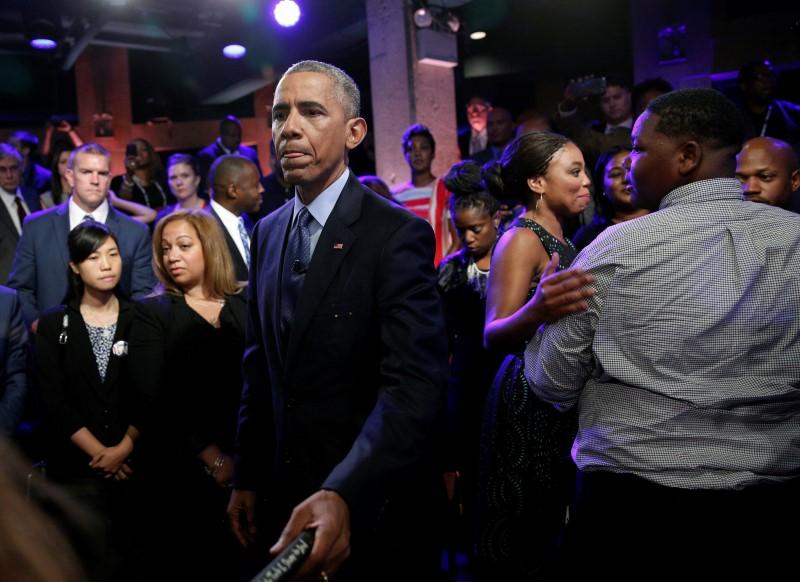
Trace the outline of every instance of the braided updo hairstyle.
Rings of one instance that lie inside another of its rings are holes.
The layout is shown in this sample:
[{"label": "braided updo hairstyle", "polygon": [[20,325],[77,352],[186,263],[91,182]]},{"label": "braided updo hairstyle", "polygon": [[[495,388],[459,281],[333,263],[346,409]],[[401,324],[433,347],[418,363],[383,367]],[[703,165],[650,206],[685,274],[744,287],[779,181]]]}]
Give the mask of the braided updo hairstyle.
[{"label": "braided updo hairstyle", "polygon": [[499,209],[498,201],[489,193],[487,186],[483,180],[481,167],[476,161],[466,160],[454,164],[444,179],[445,186],[452,195],[449,200],[451,216],[455,217],[457,210],[473,208],[492,217]]},{"label": "braided updo hairstyle", "polygon": [[492,195],[499,199],[513,198],[522,201],[527,208],[530,204],[533,193],[527,183],[528,179],[545,175],[553,158],[561,150],[571,141],[560,134],[545,132],[533,132],[517,137],[506,147],[499,161],[491,162],[483,166],[482,177]]}]

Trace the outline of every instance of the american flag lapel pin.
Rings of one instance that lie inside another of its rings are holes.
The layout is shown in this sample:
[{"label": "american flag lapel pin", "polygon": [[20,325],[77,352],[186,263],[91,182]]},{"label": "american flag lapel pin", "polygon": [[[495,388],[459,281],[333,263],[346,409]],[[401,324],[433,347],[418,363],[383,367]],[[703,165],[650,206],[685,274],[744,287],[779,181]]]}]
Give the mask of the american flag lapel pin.
[{"label": "american flag lapel pin", "polygon": [[343,250],[344,246],[343,243],[336,243],[333,245],[333,249],[336,250]]}]

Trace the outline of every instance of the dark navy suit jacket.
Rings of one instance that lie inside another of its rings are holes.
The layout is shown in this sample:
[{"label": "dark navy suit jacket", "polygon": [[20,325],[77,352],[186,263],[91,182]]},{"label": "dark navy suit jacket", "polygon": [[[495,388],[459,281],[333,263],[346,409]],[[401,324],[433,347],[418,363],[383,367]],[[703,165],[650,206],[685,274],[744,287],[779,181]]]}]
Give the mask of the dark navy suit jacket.
[{"label": "dark navy suit jacket", "polygon": [[[59,206],[29,215],[25,220],[22,235],[17,246],[8,285],[18,291],[25,321],[29,326],[44,311],[62,303],[67,291],[69,254],[67,244],[69,232],[68,201]],[[121,290],[128,296],[134,298],[142,297],[152,292],[156,282],[151,260],[150,234],[148,228],[110,207],[106,224],[118,239],[122,261]]]},{"label": "dark navy suit jacket", "polygon": [[[277,519],[285,524],[292,506],[321,488],[337,491],[350,507],[353,534],[363,540],[378,522],[393,517],[415,521],[411,513],[426,506],[418,494],[432,489],[423,483],[434,424],[442,408],[446,373],[446,336],[437,290],[433,262],[435,243],[430,225],[360,185],[356,177],[351,174],[318,240],[295,310],[290,334],[284,345],[280,328],[281,263],[293,211],[293,200],[257,223],[252,240],[248,326],[243,368],[245,380],[239,418],[236,488],[261,491],[271,499],[270,509],[286,512]],[[426,531],[426,515],[412,529]],[[382,531],[409,532],[409,528],[385,527]],[[410,504],[397,503],[401,498],[414,500]]]},{"label": "dark navy suit jacket", "polygon": [[23,322],[20,306],[16,291],[0,285],[0,376],[3,382],[0,386],[0,435],[8,435],[12,433],[23,412],[25,396],[27,389],[27,337],[26,328]]},{"label": "dark navy suit jacket", "polygon": [[[11,268],[14,255],[19,238],[19,234],[13,221],[5,205],[0,202],[0,284],[6,284]],[[32,188],[21,186],[20,192],[27,205],[32,213],[41,209],[39,194]]]}]

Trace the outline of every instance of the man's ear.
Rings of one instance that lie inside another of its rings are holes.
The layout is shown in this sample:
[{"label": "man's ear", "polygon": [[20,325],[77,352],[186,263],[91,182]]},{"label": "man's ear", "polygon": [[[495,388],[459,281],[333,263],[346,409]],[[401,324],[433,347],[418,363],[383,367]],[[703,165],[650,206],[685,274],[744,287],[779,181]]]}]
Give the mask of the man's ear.
[{"label": "man's ear", "polygon": [[225,191],[227,198],[233,200],[237,199],[238,195],[237,186],[235,182],[231,182],[227,187]]},{"label": "man's ear", "polygon": [[700,166],[703,155],[702,145],[698,141],[690,140],[680,145],[678,149],[678,171],[680,175],[685,176],[695,171]]},{"label": "man's ear", "polygon": [[367,133],[367,125],[365,119],[358,117],[348,120],[346,123],[346,129],[347,133],[346,142],[346,146],[348,150],[352,150],[358,146],[364,139]]},{"label": "man's ear", "polygon": [[790,177],[790,181],[791,191],[794,192],[800,190],[800,169],[798,169],[793,171]]}]

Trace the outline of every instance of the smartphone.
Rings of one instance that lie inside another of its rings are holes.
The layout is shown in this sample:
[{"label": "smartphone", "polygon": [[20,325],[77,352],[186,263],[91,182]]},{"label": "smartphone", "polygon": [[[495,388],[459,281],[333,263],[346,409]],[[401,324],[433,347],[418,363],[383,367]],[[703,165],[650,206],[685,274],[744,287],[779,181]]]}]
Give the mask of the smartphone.
[{"label": "smartphone", "polygon": [[138,151],[137,146],[136,144],[129,144],[126,146],[125,155],[127,157],[135,157],[138,155]]},{"label": "smartphone", "polygon": [[574,98],[578,99],[596,96],[600,96],[604,94],[607,88],[606,77],[591,77],[586,79],[572,83],[573,93]]}]

